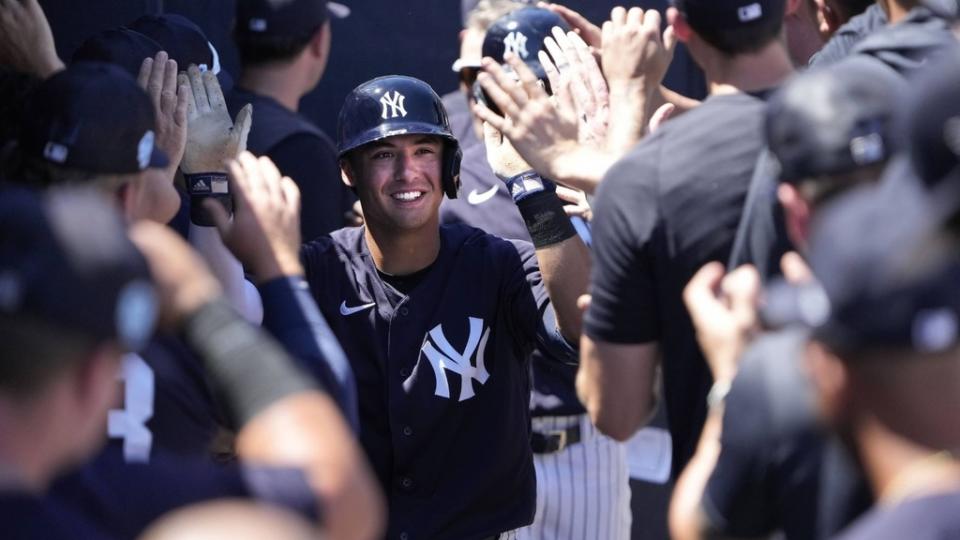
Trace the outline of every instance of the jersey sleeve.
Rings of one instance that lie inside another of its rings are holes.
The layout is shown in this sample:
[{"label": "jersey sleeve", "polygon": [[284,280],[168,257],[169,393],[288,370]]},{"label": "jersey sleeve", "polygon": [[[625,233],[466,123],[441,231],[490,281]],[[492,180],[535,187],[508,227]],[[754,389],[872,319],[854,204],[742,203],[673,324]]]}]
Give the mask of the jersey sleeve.
[{"label": "jersey sleeve", "polygon": [[344,352],[311,295],[307,283],[299,276],[272,280],[259,286],[264,306],[264,326],[286,349],[302,367],[309,371],[320,384],[335,400],[355,432],[359,430],[359,418],[356,385],[352,370]]},{"label": "jersey sleeve", "polygon": [[657,170],[650,162],[655,153],[648,151],[621,161],[610,170],[598,189],[594,204],[594,218],[592,226],[593,267],[591,277],[592,302],[584,318],[584,331],[592,340],[620,344],[638,344],[659,340],[660,325],[653,251],[654,243],[660,241],[657,183]]},{"label": "jersey sleeve", "polygon": [[577,363],[577,350],[568,343],[561,333],[557,325],[555,313],[541,275],[534,247],[530,242],[513,240],[509,242],[515,249],[515,253],[518,258],[508,279],[505,297],[509,305],[509,322],[508,327],[514,331],[514,338],[525,358],[535,347],[548,359],[566,363]]},{"label": "jersey sleeve", "polygon": [[270,149],[269,154],[281,172],[295,181],[301,192],[301,229],[303,240],[308,241],[344,226],[345,222],[344,213],[351,208],[354,199],[348,188],[342,183],[339,166],[334,149],[328,140],[311,134],[297,134],[285,139]]},{"label": "jersey sleeve", "polygon": [[724,536],[755,537],[770,533],[774,526],[777,507],[772,472],[775,466],[772,455],[777,451],[773,439],[770,412],[772,406],[765,382],[764,365],[761,352],[753,348],[744,359],[725,402],[720,456],[706,487],[701,506],[709,520],[712,531]]},{"label": "jersey sleeve", "polygon": [[251,498],[283,506],[316,521],[319,504],[302,471],[298,469],[231,464],[217,465],[208,460],[184,457],[158,451],[148,464],[126,464],[120,452],[107,448],[80,470],[58,480],[52,490],[52,496],[79,510],[115,538],[136,538],[152,522],[167,512],[187,505],[219,498]]}]

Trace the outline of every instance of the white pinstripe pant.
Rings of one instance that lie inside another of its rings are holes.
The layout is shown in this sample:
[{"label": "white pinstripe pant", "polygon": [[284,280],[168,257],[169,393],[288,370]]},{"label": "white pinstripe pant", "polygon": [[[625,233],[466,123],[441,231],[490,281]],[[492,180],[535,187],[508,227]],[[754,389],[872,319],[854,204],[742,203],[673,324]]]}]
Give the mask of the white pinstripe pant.
[{"label": "white pinstripe pant", "polygon": [[534,454],[537,485],[537,502],[535,520],[530,526],[513,531],[515,540],[628,540],[630,536],[631,520],[629,477],[624,446],[598,432],[591,422],[586,414],[577,416],[533,418],[532,423],[534,432],[545,432],[564,429],[580,423],[581,441],[559,452],[550,454]]}]

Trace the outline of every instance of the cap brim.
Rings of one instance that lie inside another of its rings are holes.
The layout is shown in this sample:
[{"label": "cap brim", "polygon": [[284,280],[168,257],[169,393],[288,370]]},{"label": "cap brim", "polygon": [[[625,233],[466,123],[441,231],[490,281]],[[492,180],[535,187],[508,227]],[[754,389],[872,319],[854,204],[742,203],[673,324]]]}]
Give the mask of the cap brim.
[{"label": "cap brim", "polygon": [[451,67],[453,72],[459,73],[462,69],[467,68],[475,68],[479,69],[482,65],[480,59],[472,60],[466,60],[459,58],[454,61]]},{"label": "cap brim", "polygon": [[343,4],[336,2],[327,2],[327,10],[331,17],[338,19],[343,19],[348,17],[351,13],[350,8]]}]

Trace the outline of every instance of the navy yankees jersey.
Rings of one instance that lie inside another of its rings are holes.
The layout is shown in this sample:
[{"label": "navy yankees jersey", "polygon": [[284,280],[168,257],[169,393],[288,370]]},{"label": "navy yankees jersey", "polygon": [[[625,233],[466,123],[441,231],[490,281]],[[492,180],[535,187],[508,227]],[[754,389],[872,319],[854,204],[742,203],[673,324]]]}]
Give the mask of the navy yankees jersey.
[{"label": "navy yankees jersey", "polygon": [[10,539],[53,540],[81,539],[86,540],[107,540],[111,538],[84,515],[49,497],[43,497],[32,493],[18,492],[0,492],[0,523],[3,523],[3,536]]},{"label": "navy yankees jersey", "polygon": [[[485,145],[480,143],[465,148],[461,168],[461,193],[457,199],[444,199],[441,208],[441,222],[446,223],[462,223],[479,228],[486,232],[503,238],[530,241],[526,225],[505,185],[494,173],[487,162]],[[532,354],[531,361],[533,372],[533,391],[530,404],[533,416],[559,416],[581,414],[585,411],[576,394],[575,387],[576,367],[556,362],[545,356],[543,351],[535,349]]]},{"label": "navy yankees jersey", "polygon": [[108,421],[109,444],[120,447],[129,462],[148,462],[156,449],[160,448],[181,455],[209,455],[212,443],[221,427],[226,425],[226,419],[219,408],[200,362],[179,339],[172,336],[157,336],[141,354],[129,354],[124,357],[119,376],[122,387],[123,403],[109,412]]},{"label": "navy yankees jersey", "polygon": [[558,331],[531,244],[506,241],[461,224],[440,227],[441,247],[437,258],[407,296],[381,279],[364,240],[364,228],[344,229],[305,245],[302,252],[308,281],[321,310],[349,357],[357,383],[360,413],[360,439],[389,499],[388,538],[480,539],[530,523],[534,514],[535,480],[530,447],[528,356],[535,346],[551,351],[554,357],[574,362],[577,356]]},{"label": "navy yankees jersey", "polygon": [[[219,466],[201,459],[180,458],[158,450],[150,463],[128,464],[117,448],[108,448],[79,469],[61,477],[53,486],[43,505],[62,509],[64,514],[82,516],[90,526],[114,538],[135,538],[153,521],[169,511],[191,504],[217,498],[248,498],[279,505],[316,520],[317,501],[300,469],[232,464]],[[33,518],[22,517],[25,528]],[[87,538],[80,534],[63,538]]]}]

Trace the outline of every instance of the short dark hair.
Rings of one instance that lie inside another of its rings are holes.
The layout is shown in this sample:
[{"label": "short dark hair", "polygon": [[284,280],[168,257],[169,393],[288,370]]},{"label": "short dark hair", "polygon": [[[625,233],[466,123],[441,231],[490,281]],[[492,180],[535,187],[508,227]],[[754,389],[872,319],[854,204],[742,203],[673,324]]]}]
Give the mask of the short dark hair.
[{"label": "short dark hair", "polygon": [[762,49],[778,38],[782,29],[782,17],[773,17],[759,20],[752,24],[735,27],[709,27],[697,28],[690,24],[694,31],[710,45],[725,54],[731,56],[756,52]]},{"label": "short dark hair", "polygon": [[92,354],[98,344],[88,337],[20,314],[15,316],[7,315],[0,315],[0,358],[4,358],[0,365],[0,392],[17,398],[26,399],[36,394],[54,379],[75,365],[79,365]]},{"label": "short dark hair", "polygon": [[259,35],[238,32],[234,28],[234,39],[242,66],[253,66],[288,61],[300,54],[307,46],[316,33],[323,28],[323,23],[309,32],[299,35]]}]

